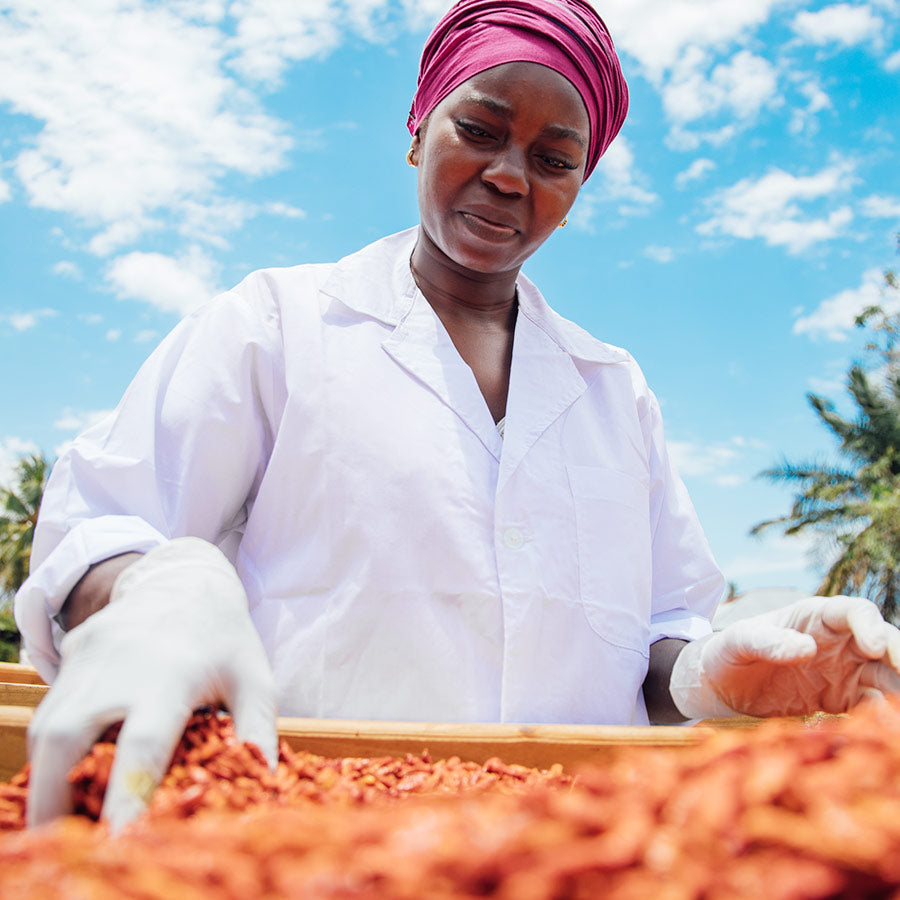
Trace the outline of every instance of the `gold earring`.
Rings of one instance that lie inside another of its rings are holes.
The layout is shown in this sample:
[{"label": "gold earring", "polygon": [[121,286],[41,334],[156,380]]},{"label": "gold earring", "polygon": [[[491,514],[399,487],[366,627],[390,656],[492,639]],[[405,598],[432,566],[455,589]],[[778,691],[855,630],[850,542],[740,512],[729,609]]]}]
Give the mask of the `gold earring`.
[{"label": "gold earring", "polygon": [[406,159],[409,166],[416,167],[416,163],[414,162],[412,157],[413,153],[413,149],[411,146],[406,155]]},{"label": "gold earring", "polygon": [[565,217],[562,222],[558,225],[558,228],[564,228],[567,223],[567,217]]}]

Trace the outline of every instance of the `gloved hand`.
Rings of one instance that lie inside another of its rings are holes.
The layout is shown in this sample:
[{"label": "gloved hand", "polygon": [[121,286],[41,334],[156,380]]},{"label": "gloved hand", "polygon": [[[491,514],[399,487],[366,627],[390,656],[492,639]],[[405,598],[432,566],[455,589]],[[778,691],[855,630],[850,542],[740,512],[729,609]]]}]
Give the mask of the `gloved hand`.
[{"label": "gloved hand", "polygon": [[837,713],[848,710],[863,699],[883,697],[883,693],[900,691],[900,631],[883,620],[875,604],[860,597],[808,597],[784,608],[739,621],[717,633],[687,644],[674,663],[670,683],[671,696],[682,714],[691,719],[743,714],[762,717],[805,715],[818,711]]},{"label": "gloved hand", "polygon": [[114,831],[140,815],[166,770],[192,711],[201,705],[223,703],[232,714],[238,739],[255,742],[273,766],[277,760],[276,705],[274,683],[263,646],[250,618],[245,591],[232,565],[214,545],[191,537],[175,539],[156,548],[120,573],[114,583],[109,604],[67,634],[61,644],[60,674],[33,717],[28,733],[31,773],[27,818],[31,826],[71,811],[71,792],[66,773],[81,759],[109,725],[124,718],[102,813]]}]

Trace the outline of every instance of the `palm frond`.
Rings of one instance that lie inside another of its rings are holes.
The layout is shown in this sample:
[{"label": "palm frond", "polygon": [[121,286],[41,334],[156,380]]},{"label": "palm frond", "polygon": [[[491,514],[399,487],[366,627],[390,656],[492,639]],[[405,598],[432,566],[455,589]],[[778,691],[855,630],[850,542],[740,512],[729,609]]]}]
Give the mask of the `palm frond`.
[{"label": "palm frond", "polygon": [[814,461],[795,463],[784,460],[778,465],[761,471],[755,476],[774,482],[788,482],[829,481],[833,483],[852,480],[855,476],[854,472],[848,469],[830,466]]},{"label": "palm frond", "polygon": [[11,484],[0,488],[0,572],[0,595],[13,596],[28,575],[33,535],[39,509],[50,468],[50,464],[40,453],[20,458],[13,470]]},{"label": "palm frond", "polygon": [[848,370],[847,390],[857,412],[853,418],[840,414],[831,400],[811,393],[806,396],[813,411],[837,440],[842,462],[834,465],[811,461],[792,462],[785,460],[759,473],[758,477],[794,488],[789,513],[756,523],[750,532],[753,536],[776,527],[786,535],[808,533],[815,536],[817,547],[830,561],[818,589],[819,593],[860,593],[878,602],[887,618],[900,615],[900,351],[900,313],[887,313],[881,306],[864,309],[856,323],[873,331],[867,348],[879,358],[878,377],[858,364]]}]

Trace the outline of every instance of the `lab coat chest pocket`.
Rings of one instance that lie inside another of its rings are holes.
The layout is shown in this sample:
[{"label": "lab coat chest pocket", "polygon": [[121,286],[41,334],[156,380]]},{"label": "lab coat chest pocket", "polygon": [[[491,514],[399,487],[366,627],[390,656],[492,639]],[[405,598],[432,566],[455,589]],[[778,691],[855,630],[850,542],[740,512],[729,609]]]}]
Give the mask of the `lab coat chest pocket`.
[{"label": "lab coat chest pocket", "polygon": [[625,473],[596,466],[566,465],[574,502],[581,600],[587,619],[596,633],[610,643],[647,654],[650,628],[651,546],[648,488],[642,481]]}]

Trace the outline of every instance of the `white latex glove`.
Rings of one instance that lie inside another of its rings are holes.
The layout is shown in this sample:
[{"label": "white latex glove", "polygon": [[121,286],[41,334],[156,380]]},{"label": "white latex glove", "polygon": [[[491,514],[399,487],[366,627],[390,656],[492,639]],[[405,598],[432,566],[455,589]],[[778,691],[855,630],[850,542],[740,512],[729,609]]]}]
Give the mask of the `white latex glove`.
[{"label": "white latex glove", "polygon": [[760,717],[806,715],[817,711],[843,713],[865,698],[881,698],[884,693],[900,691],[900,631],[883,620],[875,604],[860,597],[808,597],[784,608],[736,622],[719,632],[686,645],[674,663],[670,684],[671,696],[682,714],[691,719],[743,714]]},{"label": "white latex glove", "polygon": [[277,760],[276,702],[273,680],[263,646],[250,618],[244,589],[232,565],[214,545],[191,537],[176,539],[156,548],[124,570],[115,581],[109,604],[68,633],[62,641],[60,674],[33,717],[28,733],[29,755],[32,765],[27,813],[28,825],[36,825],[71,811],[71,792],[66,775],[110,724],[123,720],[102,813],[114,831],[140,815],[164,774],[194,708],[222,702],[232,714],[238,739],[255,742],[273,766]]}]

